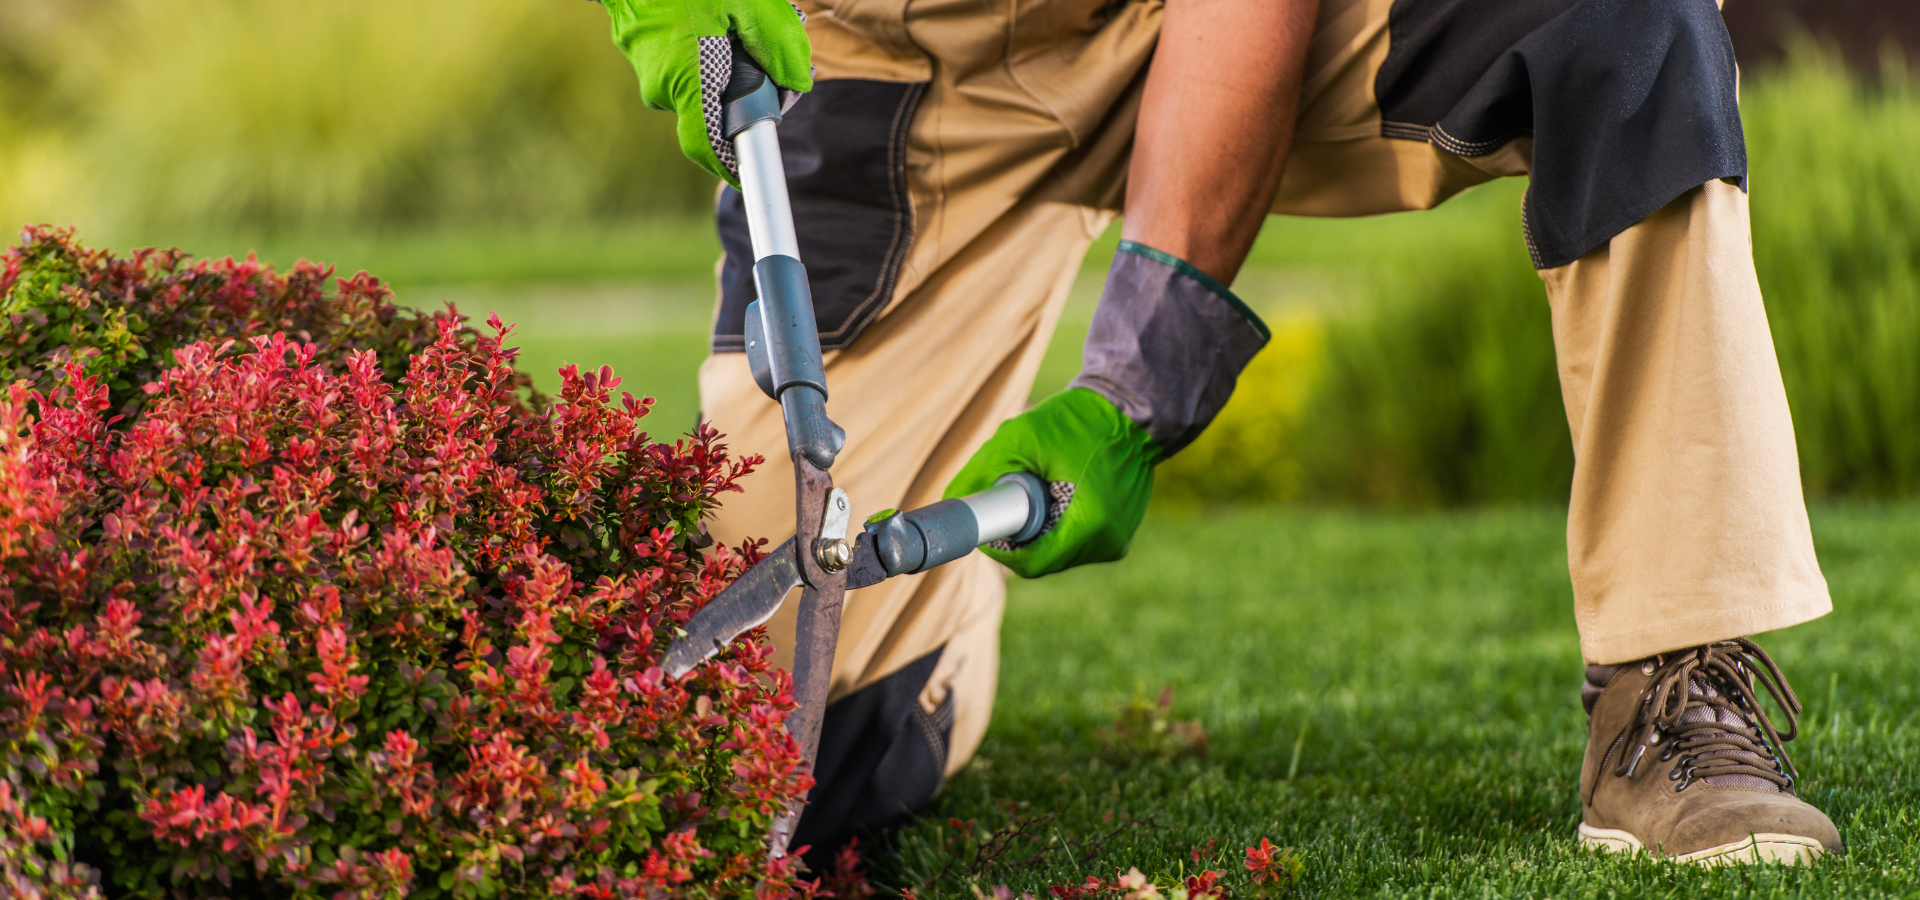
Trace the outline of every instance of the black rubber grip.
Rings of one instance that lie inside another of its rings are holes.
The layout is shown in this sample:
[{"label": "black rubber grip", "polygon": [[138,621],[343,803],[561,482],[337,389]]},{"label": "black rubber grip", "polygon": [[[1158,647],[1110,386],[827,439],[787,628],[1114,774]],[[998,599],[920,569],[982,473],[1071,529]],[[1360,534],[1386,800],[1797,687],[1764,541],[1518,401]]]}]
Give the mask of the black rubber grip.
[{"label": "black rubber grip", "polygon": [[918,528],[924,540],[925,554],[919,566],[912,571],[924,571],[965,556],[972,552],[979,543],[978,523],[971,508],[960,499],[945,499],[901,515]]},{"label": "black rubber grip", "polygon": [[827,396],[826,382],[809,282],[804,265],[799,260],[783,255],[772,255],[755,262],[754,275],[767,352],[770,379],[775,397],[796,385],[806,385],[819,391],[824,400]]},{"label": "black rubber grip", "polygon": [[732,52],[732,67],[728,83],[722,94],[722,104],[730,104],[751,94],[767,81],[768,75],[747,52],[736,37],[731,40]]},{"label": "black rubber grip", "polygon": [[878,558],[888,575],[910,574],[924,571],[969,554],[978,545],[978,526],[972,510],[960,499],[945,499],[915,510],[897,514],[877,523],[870,524],[866,530],[874,544]]},{"label": "black rubber grip", "polygon": [[865,530],[875,548],[877,558],[888,577],[917,571],[926,559],[926,543],[924,534],[903,515],[897,513],[881,521],[869,524]]},{"label": "black rubber grip", "polygon": [[736,42],[729,82],[722,95],[722,132],[731,141],[747,128],[758,122],[771,120],[777,123],[781,118],[781,93],[767,75]]}]

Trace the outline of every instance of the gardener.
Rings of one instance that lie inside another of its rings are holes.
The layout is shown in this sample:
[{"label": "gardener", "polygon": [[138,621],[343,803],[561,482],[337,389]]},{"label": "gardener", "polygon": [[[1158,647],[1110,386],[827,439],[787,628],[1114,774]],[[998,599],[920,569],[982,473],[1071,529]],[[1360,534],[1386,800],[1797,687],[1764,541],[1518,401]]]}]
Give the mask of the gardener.
[{"label": "gardener", "polygon": [[[1585,669],[1588,750],[1580,777],[1581,843],[1688,859],[1810,859],[1842,847],[1828,817],[1798,798],[1786,753],[1798,705],[1766,655],[1741,636],[1802,623],[1830,611],[1802,500],[1792,428],[1750,254],[1744,154],[1731,46],[1713,0],[1050,0],[993,5],[966,0],[822,0],[802,19],[785,0],[605,0],[649,105],[676,110],[685,154],[730,182],[732,160],[715,123],[732,30],[781,87],[804,93],[779,127],[833,391],[831,409],[850,436],[835,477],[865,508],[912,507],[987,487],[1001,473],[1027,469],[1052,482],[1065,512],[1041,539],[989,555],[1026,578],[1122,557],[1147,503],[1155,465],[1191,442],[1219,411],[1268,330],[1229,289],[1267,213],[1345,217],[1425,208],[1496,176],[1530,176],[1523,233],[1546,290],[1577,462],[1570,503],[1569,552]],[[979,745],[994,695],[1004,579],[992,561],[976,556],[916,577],[895,579],[848,595],[814,792],[794,842],[825,850],[921,807]],[[717,524],[720,537],[783,537],[793,509],[781,411],[756,388],[741,344],[752,264],[740,194],[729,188],[718,199],[724,260],[712,354],[699,373],[704,411],[738,448],[774,459]],[[1028,409],[1028,392],[1085,250],[1122,210],[1124,232],[1072,386]],[[1761,709],[1754,677],[1787,711],[1776,724]],[[777,645],[791,646],[792,604],[772,624]]]}]

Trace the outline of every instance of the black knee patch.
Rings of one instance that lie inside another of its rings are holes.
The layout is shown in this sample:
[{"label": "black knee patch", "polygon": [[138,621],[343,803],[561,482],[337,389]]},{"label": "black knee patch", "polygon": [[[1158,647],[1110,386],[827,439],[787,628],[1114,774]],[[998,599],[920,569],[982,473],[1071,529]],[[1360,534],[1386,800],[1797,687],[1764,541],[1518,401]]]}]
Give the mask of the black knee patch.
[{"label": "black knee patch", "polygon": [[[885,309],[912,241],[913,217],[906,175],[906,141],[912,118],[926,85],[857,79],[823,79],[787,112],[778,127],[802,262],[806,264],[823,350],[844,349]],[[716,217],[725,257],[721,274],[721,302],[711,343],[715,352],[744,352],[744,308],[757,298],[752,273],[754,262],[741,193],[729,187],[720,194]]]},{"label": "black knee patch", "polygon": [[824,719],[813,787],[790,844],[811,847],[802,858],[815,874],[832,871],[833,855],[855,835],[864,835],[862,850],[874,849],[888,830],[926,808],[943,782],[953,717],[953,700],[950,696],[935,713],[926,713],[918,699],[942,653],[937,649],[896,672],[828,706]]},{"label": "black knee patch", "polygon": [[1375,84],[1385,137],[1424,140],[1460,157],[1489,154],[1520,135],[1533,137],[1532,176],[1524,207],[1527,238],[1536,268],[1550,268],[1571,262],[1695,186],[1724,177],[1745,186],[1746,160],[1731,42],[1714,0],[1396,0],[1390,14],[1390,47]]}]

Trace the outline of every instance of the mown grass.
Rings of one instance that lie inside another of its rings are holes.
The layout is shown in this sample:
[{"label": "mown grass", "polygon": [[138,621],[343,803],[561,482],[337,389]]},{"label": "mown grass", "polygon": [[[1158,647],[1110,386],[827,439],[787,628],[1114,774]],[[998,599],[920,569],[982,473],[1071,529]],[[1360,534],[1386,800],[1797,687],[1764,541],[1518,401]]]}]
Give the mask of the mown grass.
[{"label": "mown grass", "polygon": [[[1151,515],[1127,560],[1012,586],[1005,619],[998,708],[980,757],[953,780],[930,814],[900,833],[897,853],[878,861],[882,879],[925,896],[974,897],[968,883],[1033,891],[1135,866],[1150,874],[1194,873],[1190,849],[1217,840],[1230,879],[1240,878],[1240,849],[1265,838],[1292,849],[1305,867],[1299,897],[1908,897],[1920,895],[1915,818],[1920,812],[1920,740],[1912,716],[1920,690],[1920,636],[1911,626],[1920,605],[1920,506],[1818,508],[1815,531],[1837,613],[1760,639],[1785,669],[1807,707],[1803,737],[1789,746],[1809,798],[1839,823],[1850,852],[1805,871],[1769,867],[1710,871],[1581,853],[1573,842],[1584,723],[1577,698],[1581,673],[1565,566],[1562,510],[1537,507],[1408,515],[1280,508]],[[1174,688],[1176,717],[1198,717],[1213,734],[1208,757],[1118,764],[1096,736],[1127,701],[1165,687]],[[1047,820],[1036,842],[1015,839],[996,865],[977,870],[973,841],[1013,822]],[[974,820],[964,841],[948,819]]]}]

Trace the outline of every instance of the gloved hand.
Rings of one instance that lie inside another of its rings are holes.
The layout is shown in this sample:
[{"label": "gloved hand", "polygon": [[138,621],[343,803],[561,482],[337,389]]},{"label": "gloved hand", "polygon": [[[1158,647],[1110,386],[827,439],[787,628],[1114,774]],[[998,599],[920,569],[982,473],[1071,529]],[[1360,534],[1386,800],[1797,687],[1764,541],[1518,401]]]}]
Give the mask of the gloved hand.
[{"label": "gloved hand", "polygon": [[1161,449],[1149,434],[1103,395],[1084,388],[1068,388],[1002,424],[946,488],[945,497],[960,497],[992,487],[998,477],[1013,471],[1029,471],[1048,483],[1053,499],[1050,515],[1058,516],[1038,538],[1017,548],[984,547],[982,551],[1024,577],[1032,578],[1087,563],[1122,559],[1143,517],[1151,495],[1154,465],[1162,458]]},{"label": "gloved hand", "polygon": [[1187,446],[1214,418],[1230,396],[1239,373],[1270,338],[1265,324],[1228,288],[1177,257],[1125,239],[1120,244],[1083,350],[1083,369],[1066,390],[1002,424],[947,487],[945,497],[958,497],[984,490],[1006,473],[1025,470],[1048,482],[1053,497],[1046,531],[1025,546],[982,548],[1022,577],[1036,577],[1086,563],[1123,558],[1151,497],[1154,464]]},{"label": "gloved hand", "polygon": [[730,144],[721,132],[721,97],[731,73],[733,49],[728,37],[731,32],[781,89],[802,93],[812,88],[811,54],[802,14],[787,0],[602,0],[612,19],[613,41],[633,64],[643,100],[649,108],[675,111],[680,147],[689,160],[738,187],[737,168]]}]

